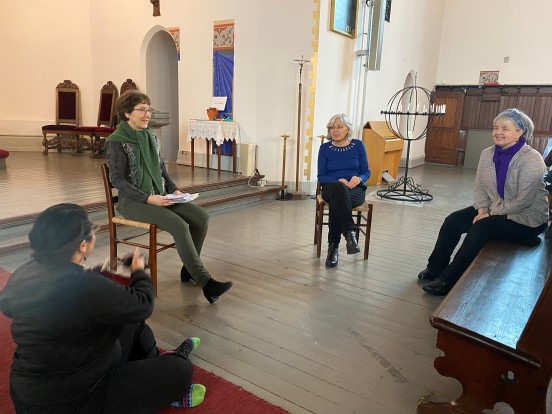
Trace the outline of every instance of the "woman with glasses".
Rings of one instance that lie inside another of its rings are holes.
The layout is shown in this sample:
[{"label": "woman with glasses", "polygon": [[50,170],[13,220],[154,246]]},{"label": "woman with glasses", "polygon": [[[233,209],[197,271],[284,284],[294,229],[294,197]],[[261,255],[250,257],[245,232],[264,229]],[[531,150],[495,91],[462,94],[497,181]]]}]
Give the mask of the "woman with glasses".
[{"label": "woman with glasses", "polygon": [[[419,280],[431,282],[423,286],[424,291],[433,295],[442,296],[447,294],[472,262],[488,240],[499,239],[532,245],[540,243],[537,236],[546,229],[548,220],[548,201],[543,178],[546,168],[541,154],[529,146],[527,142],[533,135],[534,126],[532,120],[524,113],[516,109],[507,109],[494,118],[492,136],[494,145],[482,151],[476,174],[473,205],[450,214],[442,225],[433,251],[429,258],[427,268],[418,274]],[[463,233],[466,235],[454,258],[450,259]]]},{"label": "woman with glasses", "polygon": [[0,310],[12,320],[11,331],[16,347],[11,368],[10,383],[11,398],[18,413],[154,413],[169,405],[186,406],[197,405],[203,401],[206,387],[192,383],[193,369],[187,355],[199,345],[199,338],[189,338],[175,350],[160,354],[157,349],[154,335],[145,321],[152,313],[154,305],[154,293],[151,279],[144,271],[144,258],[135,251],[130,268],[131,274],[129,287],[122,286],[94,271],[84,269],[82,265],[94,249],[96,240],[96,227],[91,223],[85,210],[76,204],[58,204],[47,209],[38,216],[29,234],[32,259],[12,273],[0,296]]},{"label": "woman with glasses", "polygon": [[175,203],[166,197],[167,193],[177,195],[182,194],[169,176],[164,163],[160,156],[158,139],[148,129],[152,111],[150,100],[148,96],[136,90],[131,90],[121,95],[114,106],[120,121],[115,132],[107,138],[106,143],[111,182],[119,192],[118,210],[126,219],[156,224],[159,229],[169,232],[173,236],[178,253],[183,263],[180,273],[181,281],[186,283],[192,279],[201,287],[207,300],[212,303],[231,288],[232,282],[217,282],[205,268],[200,258],[201,249],[208,229],[208,213],[202,208],[192,203]]},{"label": "woman with glasses", "polygon": [[335,267],[338,263],[338,250],[341,234],[345,237],[347,254],[354,254],[361,252],[356,239],[356,226],[352,217],[352,208],[364,204],[366,187],[365,182],[370,176],[366,151],[362,141],[351,138],[352,123],[345,114],[338,114],[331,117],[327,125],[329,142],[323,144],[320,148],[318,158],[318,180],[321,186],[321,196],[329,205],[329,218],[328,251],[326,262],[326,267]]}]

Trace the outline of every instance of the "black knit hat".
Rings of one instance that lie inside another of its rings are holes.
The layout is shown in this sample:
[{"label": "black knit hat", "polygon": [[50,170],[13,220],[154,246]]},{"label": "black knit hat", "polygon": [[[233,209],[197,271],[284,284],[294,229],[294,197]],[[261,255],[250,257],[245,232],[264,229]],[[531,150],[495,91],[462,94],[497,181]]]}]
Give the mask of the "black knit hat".
[{"label": "black knit hat", "polygon": [[86,210],[75,204],[65,204],[60,204],[49,207],[38,216],[29,234],[30,246],[37,254],[54,254],[58,251],[68,248],[73,249],[83,240],[87,239],[91,236],[93,226],[88,217]]}]

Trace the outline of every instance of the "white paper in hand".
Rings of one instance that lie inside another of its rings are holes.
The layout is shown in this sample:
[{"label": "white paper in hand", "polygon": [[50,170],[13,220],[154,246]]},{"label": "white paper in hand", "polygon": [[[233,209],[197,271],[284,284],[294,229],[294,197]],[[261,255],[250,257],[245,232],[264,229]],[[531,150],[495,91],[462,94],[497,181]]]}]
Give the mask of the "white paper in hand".
[{"label": "white paper in hand", "polygon": [[164,196],[164,199],[170,200],[174,203],[186,203],[192,201],[198,197],[200,195],[197,193],[192,194],[188,193],[182,193],[184,194],[176,195],[172,194],[168,194]]}]

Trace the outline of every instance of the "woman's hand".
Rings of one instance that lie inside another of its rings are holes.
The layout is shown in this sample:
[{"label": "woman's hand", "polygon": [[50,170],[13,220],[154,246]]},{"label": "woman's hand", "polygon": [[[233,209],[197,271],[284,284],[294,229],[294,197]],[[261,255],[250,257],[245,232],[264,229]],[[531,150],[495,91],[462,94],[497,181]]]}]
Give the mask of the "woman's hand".
[{"label": "woman's hand", "polygon": [[480,220],[485,218],[490,217],[490,213],[488,209],[479,209],[478,212],[477,216],[474,218],[472,224],[473,224]]},{"label": "woman's hand", "polygon": [[130,266],[131,273],[133,273],[137,270],[144,270],[145,266],[145,260],[143,255],[139,253],[138,249],[134,249],[136,250],[133,253],[132,262]]},{"label": "woman's hand", "polygon": [[183,193],[179,190],[175,190],[173,193],[173,195],[182,195]]},{"label": "woman's hand", "polygon": [[339,182],[341,182],[345,184],[350,190],[360,184],[361,180],[359,177],[355,176],[353,176],[349,181],[343,178],[339,179]]},{"label": "woman's hand", "polygon": [[164,207],[168,206],[173,205],[173,201],[165,199],[162,195],[149,195],[147,199],[147,203],[155,205]]}]

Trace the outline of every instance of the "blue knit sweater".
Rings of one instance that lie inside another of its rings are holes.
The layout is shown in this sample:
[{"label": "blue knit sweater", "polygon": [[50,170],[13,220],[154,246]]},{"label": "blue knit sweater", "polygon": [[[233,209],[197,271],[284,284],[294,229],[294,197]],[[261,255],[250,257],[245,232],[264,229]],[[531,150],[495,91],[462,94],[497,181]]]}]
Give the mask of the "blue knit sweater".
[{"label": "blue knit sweater", "polygon": [[365,188],[364,182],[367,181],[370,175],[366,151],[362,141],[353,138],[348,145],[344,147],[334,146],[331,141],[324,144],[320,147],[318,159],[318,181],[322,184],[339,181],[342,178],[349,180],[354,176],[358,176],[363,182],[358,186]]}]

